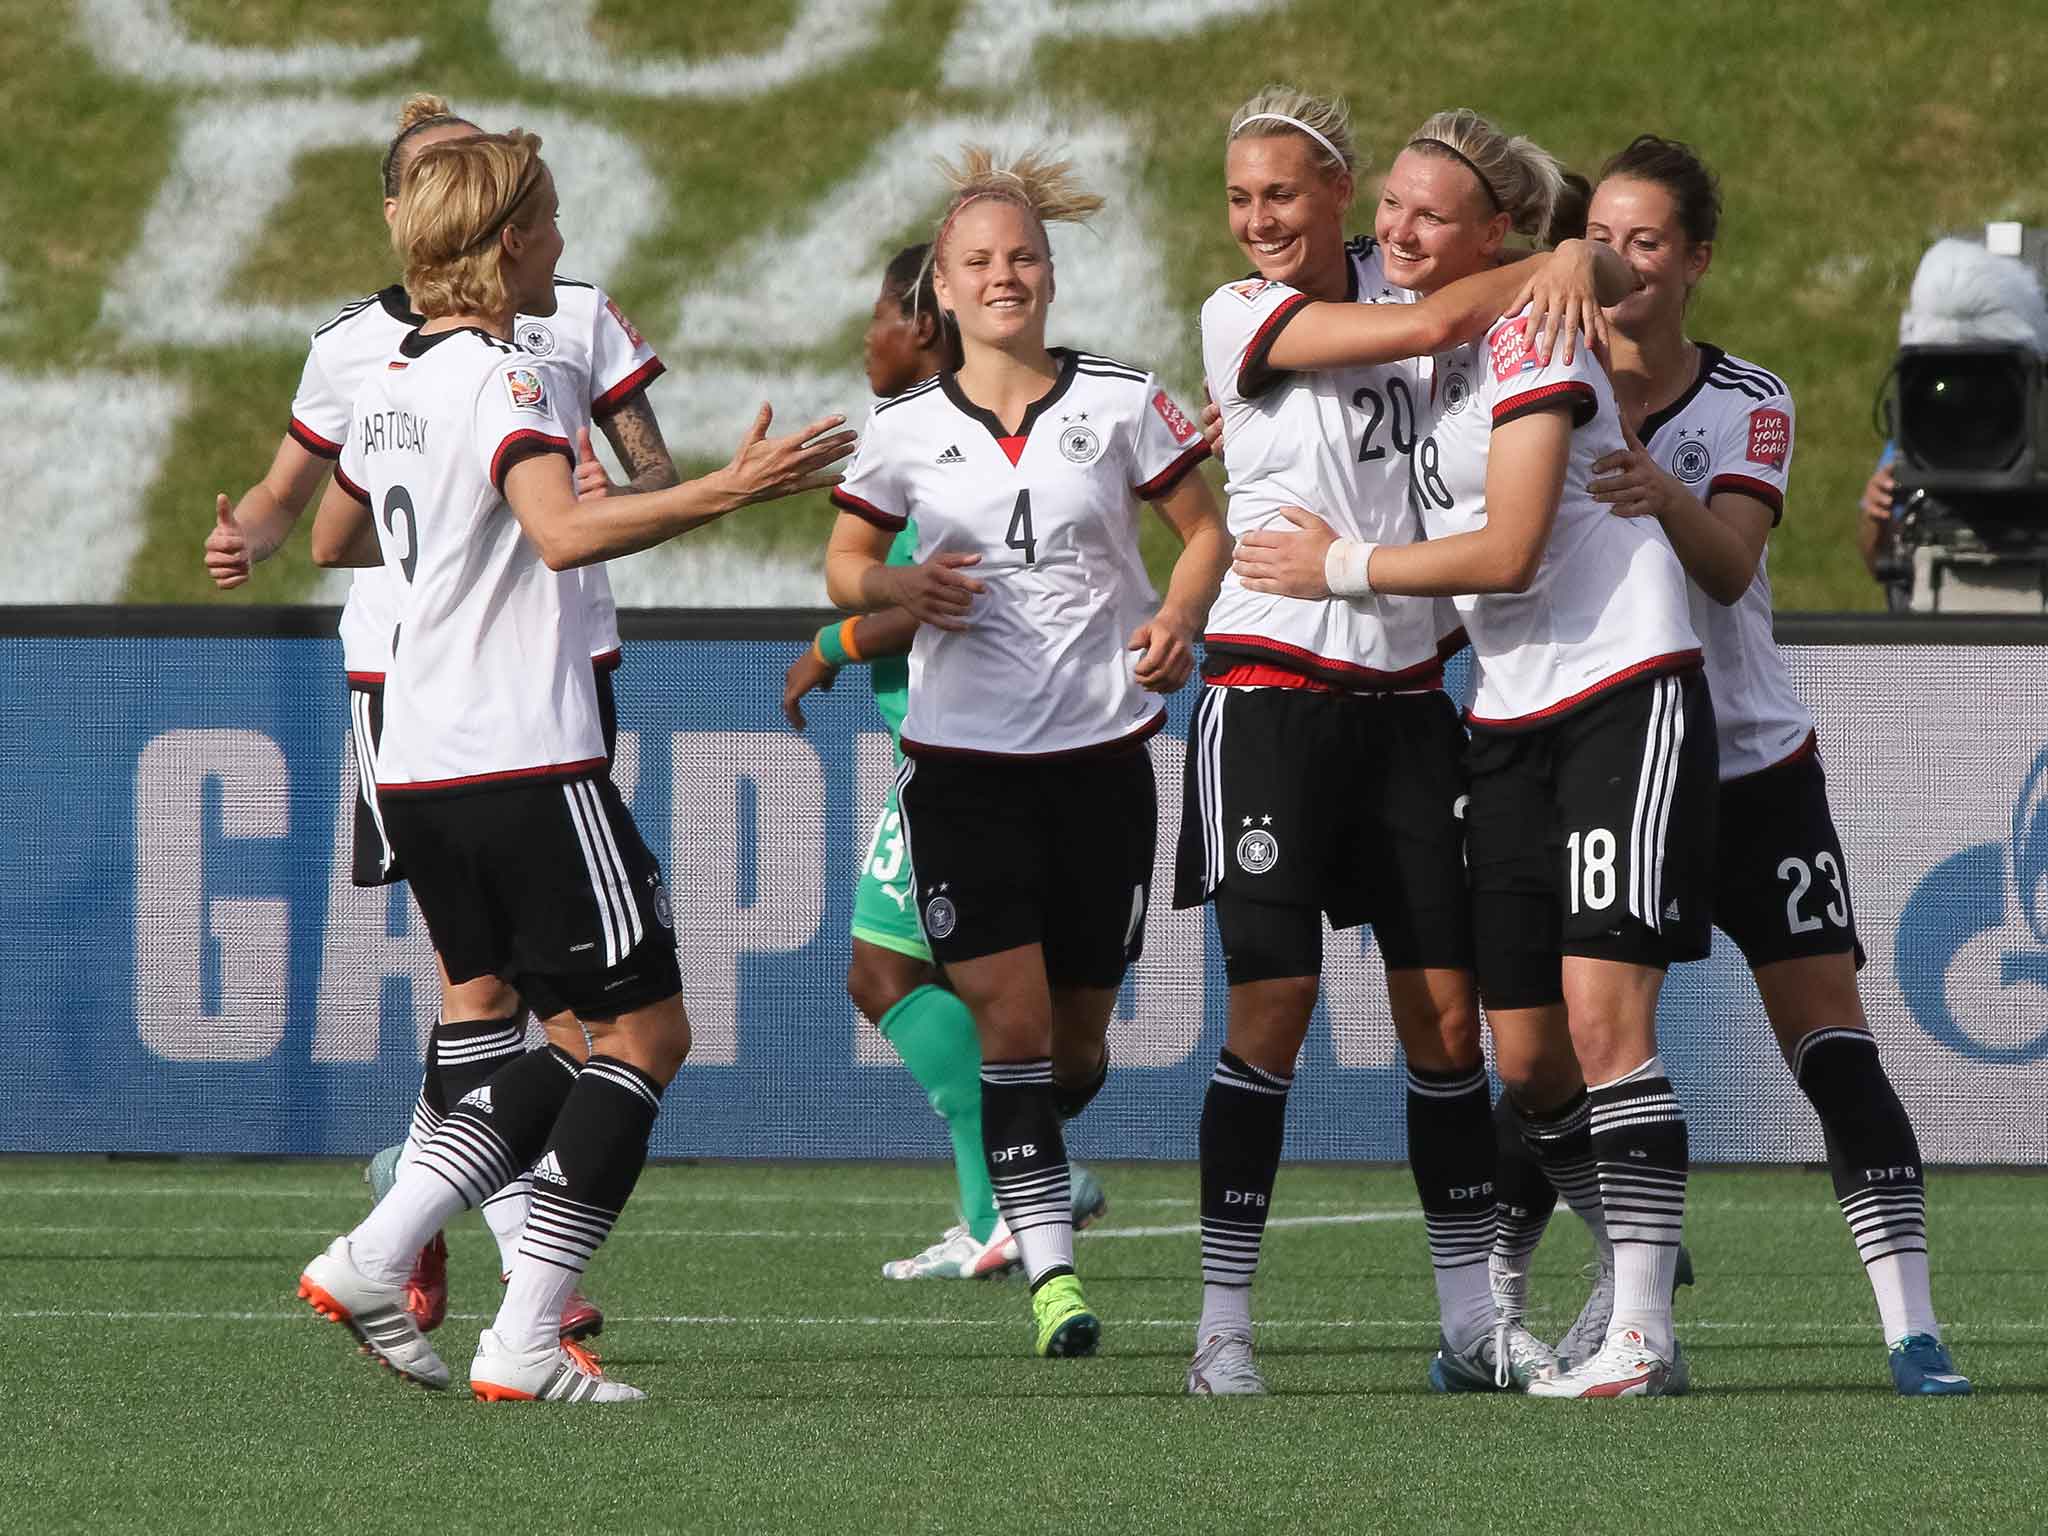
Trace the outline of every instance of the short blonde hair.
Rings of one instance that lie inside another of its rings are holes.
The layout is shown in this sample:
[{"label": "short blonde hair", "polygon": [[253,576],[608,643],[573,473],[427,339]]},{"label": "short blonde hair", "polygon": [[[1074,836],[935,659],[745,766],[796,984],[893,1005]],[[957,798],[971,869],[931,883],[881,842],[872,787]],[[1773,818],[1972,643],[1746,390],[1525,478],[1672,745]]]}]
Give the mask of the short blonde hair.
[{"label": "short blonde hair", "polygon": [[927,270],[934,269],[941,258],[946,235],[957,214],[971,202],[991,199],[1008,202],[1027,210],[1042,228],[1051,222],[1083,222],[1104,206],[1104,199],[1086,190],[1076,177],[1071,162],[1054,159],[1047,149],[1032,149],[1006,161],[984,145],[967,145],[962,147],[960,163],[940,162],[953,190],[936,230],[927,259]]},{"label": "short blonde hair", "polygon": [[1341,98],[1316,96],[1291,86],[1271,83],[1243,103],[1233,115],[1225,143],[1243,138],[1298,137],[1309,145],[1321,170],[1328,176],[1358,173],[1364,163],[1352,140],[1349,105]]},{"label": "short blonde hair", "polygon": [[404,285],[419,313],[429,318],[459,314],[495,314],[511,306],[512,297],[504,272],[500,231],[538,210],[537,195],[548,174],[537,134],[516,130],[432,144],[419,151],[405,168],[391,240],[404,265]]},{"label": "short blonde hair", "polygon": [[1563,170],[1556,158],[1524,136],[1508,136],[1473,109],[1461,108],[1434,114],[1414,133],[1406,148],[1460,162],[1474,174],[1495,211],[1509,213],[1515,231],[1540,238],[1548,227],[1551,210],[1563,185]]}]

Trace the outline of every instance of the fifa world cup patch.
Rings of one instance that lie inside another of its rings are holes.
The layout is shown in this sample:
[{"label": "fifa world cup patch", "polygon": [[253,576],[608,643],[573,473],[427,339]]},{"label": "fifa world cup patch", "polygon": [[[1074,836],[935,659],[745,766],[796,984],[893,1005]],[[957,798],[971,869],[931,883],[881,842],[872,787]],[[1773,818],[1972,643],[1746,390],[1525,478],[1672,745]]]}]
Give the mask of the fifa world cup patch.
[{"label": "fifa world cup patch", "polygon": [[1178,444],[1186,445],[1201,435],[1195,425],[1163,391],[1155,391],[1152,401],[1153,408],[1164,422]]},{"label": "fifa world cup patch", "polygon": [[606,296],[606,309],[635,347],[644,345],[643,337],[612,298]]},{"label": "fifa world cup patch", "polygon": [[505,370],[504,379],[512,405],[516,408],[539,411],[545,408],[545,394],[543,380],[538,371],[524,367],[512,367]]},{"label": "fifa world cup patch", "polygon": [[1531,354],[1526,318],[1520,318],[1506,324],[1494,333],[1489,345],[1491,363],[1496,380],[1507,381],[1519,373],[1541,365]]},{"label": "fifa world cup patch", "polygon": [[1788,458],[1791,439],[1791,422],[1786,412],[1773,408],[1761,408],[1750,412],[1747,458],[1751,462],[1782,471]]}]

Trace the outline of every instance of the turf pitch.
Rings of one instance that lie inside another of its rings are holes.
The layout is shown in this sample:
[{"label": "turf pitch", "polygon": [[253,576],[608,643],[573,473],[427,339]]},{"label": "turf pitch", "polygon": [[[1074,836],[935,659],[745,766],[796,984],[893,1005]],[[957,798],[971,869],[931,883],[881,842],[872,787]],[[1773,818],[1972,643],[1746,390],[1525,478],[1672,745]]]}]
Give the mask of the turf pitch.
[{"label": "turf pitch", "polygon": [[[2048,1525],[2048,1318],[2039,1175],[1937,1173],[1930,1195],[1936,1297],[1975,1399],[1900,1401],[1890,1391],[1870,1298],[1822,1172],[1700,1172],[1687,1221],[1701,1279],[1677,1307],[1697,1394],[1686,1400],[1583,1404],[1429,1395],[1423,1380],[1436,1329],[1425,1242],[1404,1169],[1307,1166],[1284,1169],[1257,1300],[1269,1400],[1190,1401],[1180,1394],[1199,1294],[1192,1167],[1101,1164],[1111,1212],[1078,1246],[1089,1298],[1105,1320],[1104,1355],[1086,1363],[1033,1360],[1021,1282],[883,1282],[878,1265],[930,1242],[945,1221],[950,1182],[937,1166],[715,1164],[653,1167],[588,1279],[610,1320],[599,1345],[610,1370],[653,1394],[648,1404],[606,1409],[495,1407],[400,1386],[291,1297],[298,1267],[365,1207],[355,1164],[22,1160],[0,1164],[0,1319],[8,1342],[0,1500],[14,1530],[981,1530],[2037,1531]],[[435,1340],[463,1381],[471,1343],[497,1298],[495,1247],[472,1215],[451,1230],[453,1314]],[[1584,1237],[1567,1213],[1540,1251],[1534,1297],[1540,1331],[1561,1333],[1583,1297]]]}]

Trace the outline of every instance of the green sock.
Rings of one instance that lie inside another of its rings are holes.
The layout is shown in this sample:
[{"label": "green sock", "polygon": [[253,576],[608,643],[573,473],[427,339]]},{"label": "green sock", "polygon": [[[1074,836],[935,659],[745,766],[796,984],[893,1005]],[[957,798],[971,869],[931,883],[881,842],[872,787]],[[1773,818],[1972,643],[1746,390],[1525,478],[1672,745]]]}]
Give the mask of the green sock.
[{"label": "green sock", "polygon": [[977,1241],[985,1242],[995,1227],[998,1213],[987,1169],[981,1124],[980,1054],[976,1029],[970,1011],[954,994],[936,985],[925,985],[910,992],[878,1022],[878,1029],[893,1046],[948,1128],[953,1144],[961,1217]]}]

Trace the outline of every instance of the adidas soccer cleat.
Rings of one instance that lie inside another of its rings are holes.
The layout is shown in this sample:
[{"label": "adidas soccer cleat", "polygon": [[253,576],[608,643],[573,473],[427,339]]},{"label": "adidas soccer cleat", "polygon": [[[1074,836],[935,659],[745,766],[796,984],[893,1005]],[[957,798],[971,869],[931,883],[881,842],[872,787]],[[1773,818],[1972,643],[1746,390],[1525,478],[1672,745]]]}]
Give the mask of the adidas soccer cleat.
[{"label": "adidas soccer cleat", "polygon": [[913,1257],[889,1261],[882,1266],[882,1277],[893,1280],[993,1278],[1017,1267],[1019,1262],[1017,1244],[1000,1218],[986,1243],[977,1241],[965,1225],[954,1225],[941,1239]]},{"label": "adidas soccer cleat", "polygon": [[317,1313],[347,1327],[368,1353],[406,1380],[434,1389],[446,1388],[451,1377],[448,1369],[424,1339],[406,1307],[406,1286],[379,1283],[362,1274],[354,1262],[348,1240],[344,1235],[303,1269],[297,1292]]},{"label": "adidas soccer cleat", "polygon": [[1075,1358],[1093,1356],[1099,1345],[1101,1329],[1099,1320],[1087,1306],[1077,1277],[1069,1273],[1047,1280],[1032,1296],[1035,1331],[1035,1352],[1043,1358]]},{"label": "adidas soccer cleat", "polygon": [[1974,1389],[1969,1379],[1957,1373],[1945,1346],[1933,1335],[1919,1334],[1904,1338],[1889,1351],[1889,1366],[1898,1394],[1908,1396],[1931,1395],[1971,1395]]},{"label": "adidas soccer cleat", "polygon": [[1557,1375],[1532,1381],[1526,1391],[1530,1397],[1591,1399],[1642,1396],[1676,1396],[1688,1391],[1689,1373],[1675,1344],[1670,1361],[1653,1352],[1638,1329],[1627,1328],[1614,1331],[1599,1351],[1580,1364]]},{"label": "adidas soccer cleat", "polygon": [[551,1346],[528,1353],[511,1351],[493,1330],[482,1331],[470,1373],[471,1392],[477,1400],[489,1402],[532,1401],[591,1403],[643,1401],[645,1392],[605,1376],[595,1354],[572,1343]]},{"label": "adidas soccer cleat", "polygon": [[[1590,1358],[1604,1346],[1612,1315],[1614,1299],[1614,1277],[1611,1265],[1596,1264],[1585,1271],[1593,1282],[1593,1288],[1579,1316],[1556,1347],[1555,1353],[1560,1369],[1569,1370],[1574,1364]],[[1671,1294],[1675,1300],[1679,1288],[1695,1285],[1694,1269],[1688,1248],[1679,1244]]]},{"label": "adidas soccer cleat", "polygon": [[1101,1181],[1088,1169],[1076,1161],[1069,1164],[1073,1227],[1077,1232],[1093,1224],[1107,1214],[1108,1202]]},{"label": "adidas soccer cleat", "polygon": [[1186,1390],[1189,1395],[1204,1396],[1237,1395],[1267,1395],[1269,1390],[1255,1362],[1250,1333],[1232,1331],[1212,1336],[1198,1348],[1187,1373]]},{"label": "adidas soccer cleat", "polygon": [[1428,1379],[1431,1390],[1442,1393],[1527,1391],[1533,1382],[1555,1376],[1560,1371],[1556,1355],[1521,1324],[1503,1320],[1466,1351],[1453,1351],[1440,1333],[1438,1351],[1429,1365]]}]

